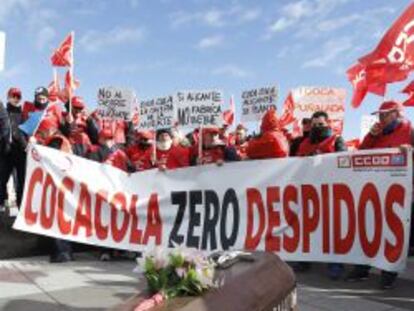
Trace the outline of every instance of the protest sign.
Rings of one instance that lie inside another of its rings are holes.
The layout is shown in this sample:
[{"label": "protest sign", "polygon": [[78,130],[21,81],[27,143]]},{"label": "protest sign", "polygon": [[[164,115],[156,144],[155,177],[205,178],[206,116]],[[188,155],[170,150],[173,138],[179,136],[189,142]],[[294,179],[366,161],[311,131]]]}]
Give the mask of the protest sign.
[{"label": "protest sign", "polygon": [[5,32],[0,31],[0,71],[3,71],[5,67],[5,61],[6,43],[6,36]]},{"label": "protest sign", "polygon": [[363,115],[361,118],[361,125],[360,140],[362,141],[364,138],[369,132],[372,126],[377,122],[378,122],[378,117],[373,115]]},{"label": "protest sign", "polygon": [[335,262],[370,265],[389,271],[401,271],[406,263],[409,237],[412,189],[412,157],[402,153],[397,149],[386,149],[330,154],[304,158],[292,158],[228,163],[222,167],[207,165],[164,172],[155,169],[129,175],[111,166],[97,163],[52,149],[37,145],[29,149],[27,172],[23,203],[14,226],[15,229],[83,243],[135,251],[142,251],[155,246],[170,247],[178,245],[209,251],[228,249],[262,250],[276,252],[285,260]]},{"label": "protest sign", "polygon": [[269,87],[264,87],[250,90],[242,92],[242,114],[241,118],[242,122],[256,121],[260,121],[268,109],[272,108],[277,109],[278,91],[277,86],[273,86]]},{"label": "protest sign", "polygon": [[177,110],[177,117],[178,125],[185,127],[198,127],[221,126],[223,122],[222,113],[222,108],[223,96],[220,91],[210,90],[204,91],[188,91],[178,92],[175,99]]},{"label": "protest sign", "polygon": [[140,102],[139,113],[139,124],[138,128],[144,130],[160,129],[165,128],[169,128],[173,127],[176,120],[176,111],[174,103],[174,96],[166,96],[164,97],[159,97],[154,99],[146,100]]},{"label": "protest sign", "polygon": [[321,87],[299,87],[291,91],[294,103],[294,109],[293,113],[295,120],[296,126],[294,126],[294,135],[299,135],[298,130],[303,118],[310,118],[315,111],[324,111],[328,113],[330,120],[330,124],[335,134],[340,135],[342,134],[345,110],[345,106],[346,90],[341,88]]},{"label": "protest sign", "polygon": [[98,90],[98,102],[97,113],[101,116],[107,118],[121,120],[131,120],[133,111],[137,108],[137,99],[135,94],[133,90],[128,89],[124,88],[110,87],[103,87]]}]

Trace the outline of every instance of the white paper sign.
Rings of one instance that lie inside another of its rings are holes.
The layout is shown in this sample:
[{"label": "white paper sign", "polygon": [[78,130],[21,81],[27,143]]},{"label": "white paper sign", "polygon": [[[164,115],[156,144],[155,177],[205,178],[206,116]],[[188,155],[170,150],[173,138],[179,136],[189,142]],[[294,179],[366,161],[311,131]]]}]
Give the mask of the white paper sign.
[{"label": "white paper sign", "polygon": [[244,91],[242,94],[242,114],[241,118],[242,122],[257,121],[261,120],[264,114],[272,107],[277,109],[276,104],[277,104],[278,96],[279,91],[277,86],[271,86],[269,87],[265,87]]},{"label": "white paper sign", "polygon": [[130,89],[125,88],[111,87],[103,87],[98,90],[98,104],[97,111],[100,116],[120,120],[131,120],[133,111],[137,108],[137,98],[134,91]]}]

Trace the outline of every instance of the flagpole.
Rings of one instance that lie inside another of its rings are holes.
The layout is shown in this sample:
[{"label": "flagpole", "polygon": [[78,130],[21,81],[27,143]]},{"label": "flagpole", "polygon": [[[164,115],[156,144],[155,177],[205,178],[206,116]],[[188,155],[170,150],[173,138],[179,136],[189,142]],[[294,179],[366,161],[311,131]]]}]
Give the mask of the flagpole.
[{"label": "flagpole", "polygon": [[69,90],[69,113],[71,117],[72,115],[72,87],[74,76],[74,50],[75,36],[75,32],[73,31],[71,32],[72,40],[71,55],[71,59],[70,74],[71,78]]},{"label": "flagpole", "polygon": [[202,124],[199,128],[199,134],[198,143],[199,141],[198,152],[199,164],[202,165],[203,165],[202,154],[203,148],[202,143],[203,145],[203,128]]}]

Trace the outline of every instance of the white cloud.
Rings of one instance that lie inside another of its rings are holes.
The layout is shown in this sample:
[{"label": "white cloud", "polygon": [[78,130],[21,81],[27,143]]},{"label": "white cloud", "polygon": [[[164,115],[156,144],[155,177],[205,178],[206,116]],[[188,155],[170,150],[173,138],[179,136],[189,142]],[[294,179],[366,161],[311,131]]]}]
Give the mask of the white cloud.
[{"label": "white cloud", "polygon": [[257,20],[262,15],[261,9],[257,7],[249,8],[251,7],[233,6],[228,9],[221,9],[213,8],[203,11],[197,11],[193,12],[181,11],[175,12],[170,15],[171,25],[174,29],[188,24],[196,23],[215,28],[222,27],[228,25],[239,25]]},{"label": "white cloud", "polygon": [[47,25],[38,30],[36,44],[36,48],[39,50],[43,49],[46,46],[55,38],[56,34],[56,33],[55,29]]},{"label": "white cloud", "polygon": [[224,37],[220,35],[214,35],[216,36],[211,36],[203,38],[198,42],[197,47],[197,48],[202,49],[208,49],[216,47],[222,45],[224,40]]},{"label": "white cloud", "polygon": [[353,44],[352,40],[348,37],[339,38],[333,39],[327,42],[323,45],[321,53],[316,57],[305,62],[303,65],[304,68],[317,67],[325,67],[333,63],[337,60],[337,58],[345,52],[350,50],[353,48]]},{"label": "white cloud", "polygon": [[249,74],[249,73],[243,69],[236,65],[230,64],[226,64],[228,65],[221,66],[216,68],[212,70],[212,74],[214,75],[227,76],[237,78],[244,78],[250,75]]},{"label": "white cloud", "polygon": [[133,28],[119,27],[112,30],[106,32],[94,31],[94,30],[86,32],[80,39],[80,44],[86,51],[91,52],[95,52],[107,47],[120,45],[128,43],[135,43],[140,42],[144,38],[145,32],[143,28]]},{"label": "white cloud", "polygon": [[0,77],[0,79],[5,80],[10,80],[20,76],[24,74],[27,74],[27,69],[25,64],[24,63],[20,63],[12,67],[8,68],[6,63],[5,69],[1,72]]},{"label": "white cloud", "polygon": [[33,4],[33,2],[37,2],[34,0],[1,0],[0,5],[0,23],[3,23],[9,19],[12,14],[21,9],[26,10],[30,9]]},{"label": "white cloud", "polygon": [[337,18],[324,20],[319,23],[317,27],[319,31],[333,31],[348,25],[350,24],[354,24],[355,22],[360,20],[364,18],[362,15],[358,14],[354,13],[356,14],[353,14]]}]

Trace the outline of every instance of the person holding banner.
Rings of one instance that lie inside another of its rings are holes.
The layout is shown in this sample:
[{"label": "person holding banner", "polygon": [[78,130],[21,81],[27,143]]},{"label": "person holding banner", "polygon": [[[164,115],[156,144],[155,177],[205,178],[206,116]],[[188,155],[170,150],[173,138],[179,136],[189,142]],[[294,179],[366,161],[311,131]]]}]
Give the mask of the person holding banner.
[{"label": "person holding banner", "polygon": [[[414,145],[414,131],[411,122],[403,116],[403,106],[399,103],[395,101],[384,101],[381,105],[378,111],[372,113],[379,116],[379,122],[374,124],[367,135],[364,138],[359,149],[399,148],[404,149],[404,152],[410,151],[409,155],[412,153],[411,149]],[[366,280],[369,276],[370,267],[368,266],[357,265],[347,276],[347,281],[354,282]],[[382,289],[389,289],[394,288],[398,273],[386,271],[382,271],[380,285]],[[414,231],[413,220],[414,204],[411,205],[411,222],[410,241],[411,253],[414,246]]]},{"label": "person holding banner", "polygon": [[246,160],[247,158],[247,152],[248,140],[247,131],[246,127],[242,124],[238,124],[240,125],[237,125],[234,137],[234,146],[236,149],[238,155],[241,160]]},{"label": "person holding banner", "polygon": [[282,131],[279,122],[276,111],[272,108],[270,108],[263,117],[261,125],[261,131],[260,136],[254,138],[250,140],[247,149],[247,154],[248,158],[253,159],[263,159],[276,158],[287,157],[289,152],[289,145],[286,137]]},{"label": "person holding banner", "polygon": [[153,166],[158,168],[163,171],[168,170],[186,167],[188,167],[190,163],[190,156],[189,149],[178,145],[174,145],[173,141],[173,137],[170,130],[166,129],[162,129],[157,131],[156,136],[156,150],[155,159],[151,158],[153,157],[151,150],[147,153],[147,159],[152,159],[152,160]]},{"label": "person holding banner", "polygon": [[102,163],[108,164],[126,172],[132,172],[133,170],[127,155],[120,145],[115,143],[114,138],[114,134],[112,130],[111,124],[106,124],[104,122],[99,134],[99,146],[91,150],[90,151],[87,156],[90,159]]},{"label": "person holding banner", "polygon": [[[308,137],[304,139],[299,146],[298,155],[301,156],[313,156],[318,154],[322,154],[345,151],[347,150],[345,142],[341,136],[335,135],[329,125],[329,117],[327,113],[323,111],[316,111],[311,118],[311,129]],[[336,280],[342,276],[344,269],[343,265],[338,263],[330,263],[328,266],[328,274],[331,279]],[[294,269],[297,271],[307,271],[310,267],[310,263],[300,262],[294,263]]]},{"label": "person holding banner", "polygon": [[148,131],[136,131],[132,139],[132,143],[126,148],[126,152],[136,172],[143,171],[151,168],[151,163],[150,158],[147,154],[152,152],[153,148],[153,144],[154,136],[152,132]]},{"label": "person holding banner", "polygon": [[8,90],[7,99],[7,103],[4,116],[4,120],[0,121],[2,124],[4,130],[1,136],[0,161],[0,206],[4,206],[5,201],[7,197],[7,182],[15,169],[16,175],[16,182],[15,186],[16,190],[16,197],[17,205],[20,206],[23,194],[26,160],[26,154],[25,150],[27,145],[27,139],[20,130],[19,125],[23,123],[21,103],[22,94],[19,88],[12,88]]},{"label": "person holding banner", "polygon": [[292,156],[296,156],[300,145],[309,135],[311,130],[311,119],[309,118],[303,118],[301,124],[302,122],[302,136],[297,137],[292,140],[290,144],[290,150],[289,155]]},{"label": "person holding banner", "polygon": [[216,127],[212,128],[201,128],[202,138],[202,144],[201,153],[199,155],[198,146],[194,146],[193,151],[191,162],[192,165],[196,165],[213,164],[221,165],[225,162],[239,161],[240,159],[234,146],[227,146],[219,137],[220,133],[220,129]]}]

